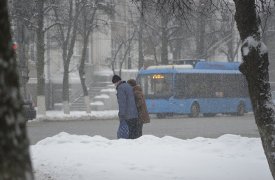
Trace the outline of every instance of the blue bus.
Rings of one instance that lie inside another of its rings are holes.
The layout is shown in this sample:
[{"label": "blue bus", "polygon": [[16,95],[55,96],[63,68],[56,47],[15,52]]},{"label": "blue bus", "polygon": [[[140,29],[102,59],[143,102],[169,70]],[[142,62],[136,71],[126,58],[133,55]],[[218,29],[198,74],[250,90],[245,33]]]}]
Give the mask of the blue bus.
[{"label": "blue bus", "polygon": [[219,113],[237,115],[242,116],[244,113],[252,111],[252,107],[248,92],[247,83],[245,78],[238,69],[239,63],[225,63],[203,62],[198,62],[194,68],[185,65],[158,66],[140,70],[137,77],[137,81],[141,86],[145,95],[147,107],[150,114],[156,114],[158,118],[163,118],[168,115],[179,114],[185,114],[191,117],[197,117],[201,114],[208,117],[213,116]]}]

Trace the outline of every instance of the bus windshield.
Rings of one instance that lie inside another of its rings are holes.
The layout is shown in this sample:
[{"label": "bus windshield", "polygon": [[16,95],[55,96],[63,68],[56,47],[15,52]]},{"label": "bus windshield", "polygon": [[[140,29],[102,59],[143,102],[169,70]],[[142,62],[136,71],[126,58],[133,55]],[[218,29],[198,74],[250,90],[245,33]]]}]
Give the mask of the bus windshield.
[{"label": "bus windshield", "polygon": [[172,82],[172,74],[151,74],[149,75],[145,75],[139,76],[138,81],[142,88],[145,95],[147,99],[166,98],[168,98],[172,96],[173,83]]}]

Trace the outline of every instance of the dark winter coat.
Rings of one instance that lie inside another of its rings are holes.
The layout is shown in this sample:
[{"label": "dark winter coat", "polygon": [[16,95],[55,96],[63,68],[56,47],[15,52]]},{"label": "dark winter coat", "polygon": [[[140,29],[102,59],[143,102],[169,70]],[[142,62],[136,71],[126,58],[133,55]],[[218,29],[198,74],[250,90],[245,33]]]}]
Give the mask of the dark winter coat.
[{"label": "dark winter coat", "polygon": [[140,86],[137,85],[133,87],[133,88],[135,99],[136,104],[138,112],[139,120],[140,120],[144,123],[149,123],[150,121],[149,113],[148,112],[145,99],[144,95]]},{"label": "dark winter coat", "polygon": [[134,96],[133,89],[129,84],[124,81],[119,83],[116,89],[117,89],[117,99],[119,108],[119,112],[118,115],[120,120],[136,119],[138,118],[138,114]]}]

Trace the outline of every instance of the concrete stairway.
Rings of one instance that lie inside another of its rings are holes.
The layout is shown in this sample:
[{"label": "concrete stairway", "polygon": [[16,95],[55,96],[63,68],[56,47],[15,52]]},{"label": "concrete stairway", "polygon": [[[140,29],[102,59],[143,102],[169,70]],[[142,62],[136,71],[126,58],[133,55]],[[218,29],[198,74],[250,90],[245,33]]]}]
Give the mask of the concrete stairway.
[{"label": "concrete stairway", "polygon": [[[116,94],[115,89],[111,82],[95,82],[90,85],[88,93],[89,93],[90,100],[91,104],[91,109],[94,110],[110,110],[115,109],[114,104],[114,98],[116,101],[115,92]],[[84,99],[83,95],[80,95],[79,97],[74,100],[71,104],[70,109],[72,111],[86,111],[85,102],[84,104]]]}]

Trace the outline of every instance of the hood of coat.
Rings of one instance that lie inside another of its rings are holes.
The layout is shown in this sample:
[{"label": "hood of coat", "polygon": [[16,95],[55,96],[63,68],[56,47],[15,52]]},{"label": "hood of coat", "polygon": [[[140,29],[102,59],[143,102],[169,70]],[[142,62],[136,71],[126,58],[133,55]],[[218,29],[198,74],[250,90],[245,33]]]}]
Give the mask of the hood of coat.
[{"label": "hood of coat", "polygon": [[142,88],[139,86],[137,85],[133,87],[133,89],[135,92],[138,91],[142,92]]}]

